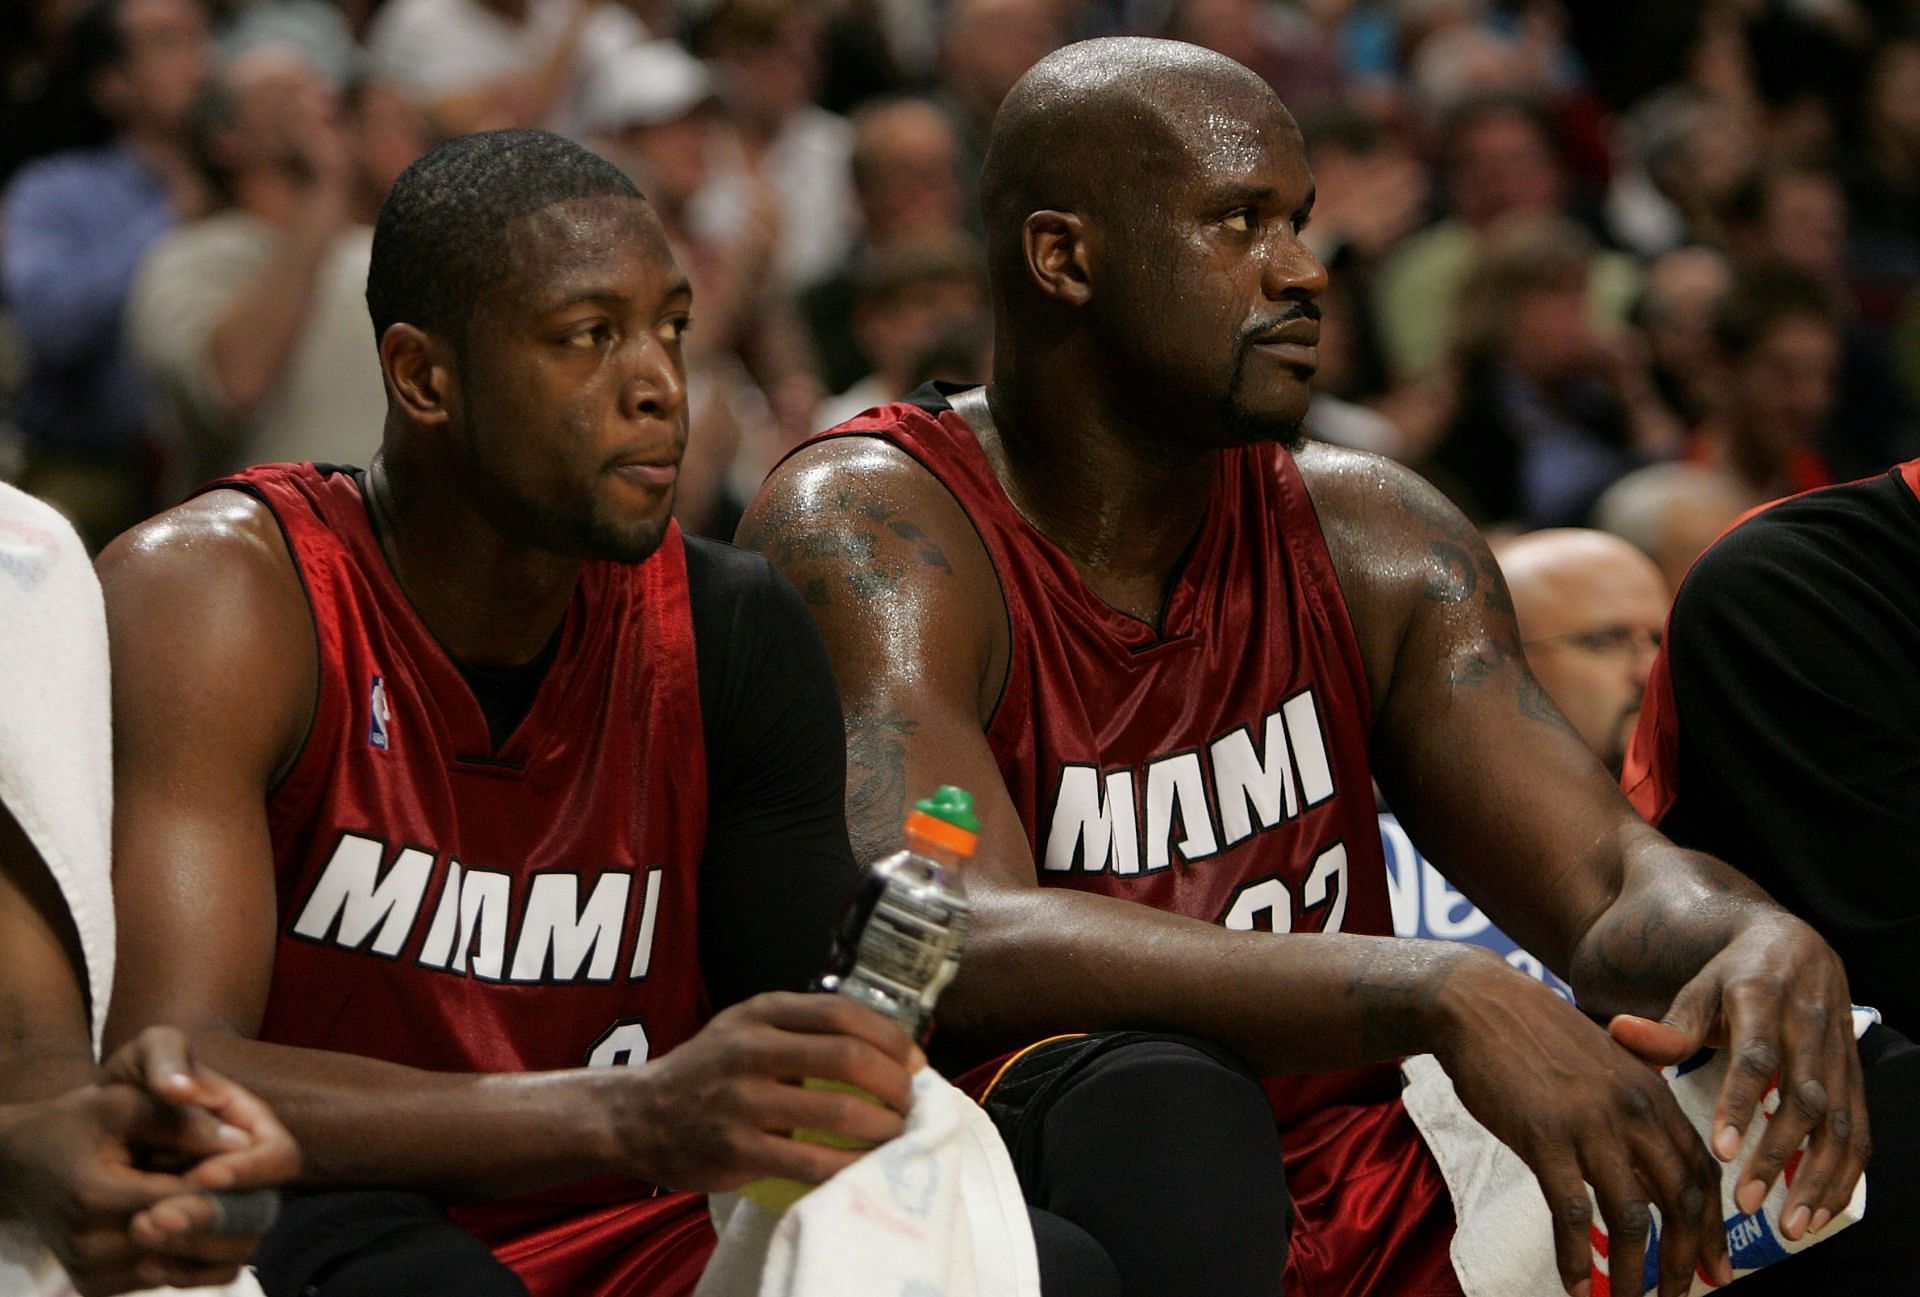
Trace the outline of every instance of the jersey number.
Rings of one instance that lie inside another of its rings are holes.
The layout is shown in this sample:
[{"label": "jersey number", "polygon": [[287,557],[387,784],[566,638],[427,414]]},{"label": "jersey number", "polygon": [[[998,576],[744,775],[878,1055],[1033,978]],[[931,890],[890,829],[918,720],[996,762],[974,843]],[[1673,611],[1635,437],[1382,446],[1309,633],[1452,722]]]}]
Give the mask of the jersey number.
[{"label": "jersey number", "polygon": [[646,1030],[639,1018],[624,1018],[615,1022],[595,1041],[588,1054],[587,1065],[595,1067],[640,1066],[648,1060],[650,1043]]},{"label": "jersey number", "polygon": [[[1336,933],[1341,931],[1348,900],[1347,883],[1347,854],[1343,842],[1326,848],[1316,859],[1302,887],[1298,920],[1294,913],[1295,898],[1283,877],[1275,876],[1244,885],[1236,893],[1221,923],[1230,930],[1287,933],[1297,930]],[[1326,908],[1325,922],[1316,926],[1308,920],[1314,911]]]}]

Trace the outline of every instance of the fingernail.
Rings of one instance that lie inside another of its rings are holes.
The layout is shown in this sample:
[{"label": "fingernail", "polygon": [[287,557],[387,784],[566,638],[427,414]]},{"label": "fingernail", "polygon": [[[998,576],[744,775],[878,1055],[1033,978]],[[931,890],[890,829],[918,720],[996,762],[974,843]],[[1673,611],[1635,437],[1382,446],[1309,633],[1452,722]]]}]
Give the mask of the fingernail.
[{"label": "fingernail", "polygon": [[1718,1260],[1716,1268],[1718,1281],[1722,1286],[1732,1283],[1734,1279],[1734,1270],[1730,1258],[1722,1257]]},{"label": "fingernail", "polygon": [[1570,1290],[1570,1297],[1590,1297],[1591,1279],[1582,1279],[1574,1284]]},{"label": "fingernail", "polygon": [[250,1146],[252,1142],[251,1136],[243,1130],[229,1124],[222,1123],[216,1133],[216,1138],[221,1142],[232,1148],[244,1148]]},{"label": "fingernail", "polygon": [[1713,1141],[1714,1153],[1724,1162],[1730,1162],[1738,1153],[1742,1140],[1741,1132],[1730,1124],[1722,1124],[1716,1131]]},{"label": "fingernail", "polygon": [[1812,1214],[1809,1208],[1803,1204],[1790,1211],[1783,1223],[1783,1228],[1788,1237],[1797,1241],[1805,1232]]},{"label": "fingernail", "polygon": [[1817,1233],[1824,1229],[1832,1218],[1832,1213],[1827,1209],[1823,1208],[1814,1213],[1810,1228],[1812,1233]]},{"label": "fingernail", "polygon": [[1741,1208],[1742,1212],[1750,1215],[1756,1213],[1764,1202],[1768,1186],[1763,1181],[1751,1178],[1740,1186],[1736,1196],[1736,1204]]}]

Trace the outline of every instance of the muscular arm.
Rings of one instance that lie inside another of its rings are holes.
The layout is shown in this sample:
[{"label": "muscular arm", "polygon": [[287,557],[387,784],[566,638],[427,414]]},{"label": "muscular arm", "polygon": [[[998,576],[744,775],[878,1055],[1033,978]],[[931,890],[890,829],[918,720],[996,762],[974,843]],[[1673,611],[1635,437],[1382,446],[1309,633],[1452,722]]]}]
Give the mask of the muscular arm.
[{"label": "muscular arm", "polygon": [[409,1185],[460,1197],[495,1197],[608,1170],[679,1187],[729,1187],[765,1173],[820,1181],[849,1156],[768,1133],[825,1123],[855,1138],[882,1140],[898,1129],[897,1117],[851,1099],[843,1106],[771,1078],[834,1075],[905,1107],[907,1041],[883,1036],[836,997],[764,996],[727,1012],[679,1049],[642,1067],[499,1075],[433,1073],[353,1055],[288,1047],[255,1040],[267,1000],[277,930],[275,881],[265,799],[306,738],[318,668],[313,624],[285,543],[265,506],[237,492],[214,492],[123,536],[100,559],[114,670],[116,903],[120,919],[119,983],[108,1027],[109,1046],[153,1022],[174,1022],[189,1033],[200,1056],[269,1100],[304,1147],[307,1183]]},{"label": "muscular arm", "polygon": [[[1705,1041],[1732,1046],[1734,1062],[1715,1114],[1711,1141],[1723,1158],[1731,1158],[1758,1101],[1777,1073],[1784,1105],[1742,1176],[1738,1200],[1749,1211],[1803,1140],[1812,1137],[1807,1167],[1788,1200],[1787,1229],[1797,1238],[1810,1214],[1843,1201],[1866,1158],[1865,1111],[1844,972],[1826,943],[1743,876],[1713,857],[1679,848],[1643,822],[1550,702],[1525,666],[1505,585],[1481,539],[1439,494],[1404,469],[1373,457],[1318,446],[1300,457],[1343,583],[1375,693],[1375,770],[1398,813],[1437,863],[1507,931],[1567,975],[1588,1014],[1635,1016],[1612,1023],[1615,1037],[1654,1062],[1678,1062]],[[1635,1019],[1662,1019],[1667,1031]]]},{"label": "muscular arm", "polygon": [[1505,582],[1479,534],[1437,491],[1401,467],[1377,458],[1315,445],[1300,455],[1349,604],[1375,700],[1374,769],[1387,798],[1429,857],[1506,931],[1572,982],[1584,1008],[1599,1017],[1625,1012],[1659,1018],[1681,986],[1753,916],[1780,914],[1756,888],[1717,860],[1676,848],[1644,823],[1526,667]]}]

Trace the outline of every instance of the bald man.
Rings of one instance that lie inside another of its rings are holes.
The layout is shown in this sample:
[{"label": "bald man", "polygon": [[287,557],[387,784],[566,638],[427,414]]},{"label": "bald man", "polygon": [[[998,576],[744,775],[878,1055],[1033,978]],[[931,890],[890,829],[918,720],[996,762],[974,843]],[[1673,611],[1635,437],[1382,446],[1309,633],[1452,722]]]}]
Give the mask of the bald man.
[{"label": "bald man", "polygon": [[1516,621],[1529,668],[1587,746],[1617,779],[1638,718],[1652,663],[1660,645],[1671,596],[1655,564],[1627,541],[1595,530],[1547,529],[1495,544],[1494,549],[1513,601]]},{"label": "bald man", "polygon": [[[1865,1158],[1861,1087],[1839,961],[1818,937],[1715,859],[1678,850],[1640,820],[1526,668],[1506,589],[1486,545],[1442,495],[1389,460],[1302,441],[1326,274],[1301,238],[1315,194],[1298,127],[1268,86],[1241,65],[1189,44],[1117,38],[1077,44],[1041,60],[1000,106],[982,180],[996,331],[991,386],[930,388],[829,431],[775,469],[741,529],[804,593],[832,654],[848,725],[850,830],[868,855],[892,845],[906,797],[943,780],[974,789],[987,835],[968,879],[977,917],[966,964],[944,1003],[951,1052],[993,1057],[987,1095],[1032,1198],[1081,1225],[1109,1250],[1130,1293],[1275,1293],[1283,1282],[1317,1297],[1456,1294],[1445,1189],[1399,1102],[1398,1058],[1436,1053],[1469,1110],[1527,1161],[1556,1213],[1556,1259],[1570,1293],[1588,1284],[1592,1183],[1610,1229],[1613,1270],[1639,1274],[1658,1203],[1660,1292],[1685,1293],[1696,1265],[1727,1275],[1717,1164],[1645,1061],[1686,1057],[1716,1023],[1777,1061],[1793,1094],[1737,1176],[1740,1202],[1753,1203],[1811,1134],[1785,1217],[1793,1238],[1845,1201]],[[1371,786],[1376,777],[1420,845],[1502,928],[1571,979],[1591,1019],[1485,950],[1393,938]],[[1734,1068],[1711,1138],[1731,1157],[1765,1081]],[[1237,1058],[1263,1082],[1266,1134],[1251,1122]]]}]

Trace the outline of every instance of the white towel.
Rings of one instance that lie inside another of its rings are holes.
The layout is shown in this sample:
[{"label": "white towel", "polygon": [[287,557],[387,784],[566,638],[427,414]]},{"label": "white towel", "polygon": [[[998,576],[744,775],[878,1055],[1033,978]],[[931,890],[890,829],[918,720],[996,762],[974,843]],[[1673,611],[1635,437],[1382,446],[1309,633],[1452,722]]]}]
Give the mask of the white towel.
[{"label": "white towel", "polygon": [[1005,1145],[982,1110],[929,1068],[915,1076],[913,1107],[902,1134],[858,1160],[779,1216],[734,1194],[714,1195],[709,1206],[721,1240],[694,1297],[1040,1297],[1037,1257],[1026,1207]]},{"label": "white towel", "polygon": [[[1466,1297],[1541,1297],[1561,1292],[1548,1207],[1530,1168],[1465,1110],[1445,1072],[1430,1054],[1406,1060],[1404,1103],[1439,1165],[1454,1203],[1457,1225],[1450,1256]],[[1722,1178],[1722,1207],[1736,1279],[1832,1236],[1865,1216],[1866,1183],[1863,1175],[1849,1204],[1820,1233],[1790,1242],[1778,1230],[1788,1188],[1786,1175],[1776,1181],[1757,1214],[1744,1214],[1733,1202],[1737,1168],[1746,1164],[1769,1123],[1765,1118],[1750,1121],[1741,1151]],[[1723,1051],[1704,1051],[1693,1060],[1663,1070],[1683,1111],[1704,1139],[1729,1064]],[[1605,1224],[1595,1207],[1592,1297],[1641,1297],[1655,1288],[1651,1283],[1615,1283],[1607,1268]],[[1875,1011],[1855,1009],[1856,1037],[1879,1018]],[[1760,1109],[1769,1119],[1780,1103],[1777,1087],[1770,1088]],[[1689,1294],[1695,1297],[1714,1289],[1696,1274]],[[1657,1238],[1659,1209],[1654,1209]]]},{"label": "white towel", "polygon": [[0,799],[37,849],[67,900],[84,956],[96,1049],[103,1026],[114,965],[114,920],[110,885],[111,781],[107,635],[99,586],[84,548],[70,525],[52,507],[0,482]]},{"label": "white towel", "polygon": [[[94,1047],[99,1048],[113,978],[115,935],[111,882],[111,776],[108,644],[101,591],[84,547],[66,519],[42,502],[0,482],[0,802],[17,821],[45,863],[67,902],[81,945],[90,1000]],[[0,1297],[68,1297],[74,1290],[52,1257],[15,1227],[0,1228]],[[190,1290],[208,1297],[259,1297],[259,1286],[248,1272],[227,1288]]]}]

